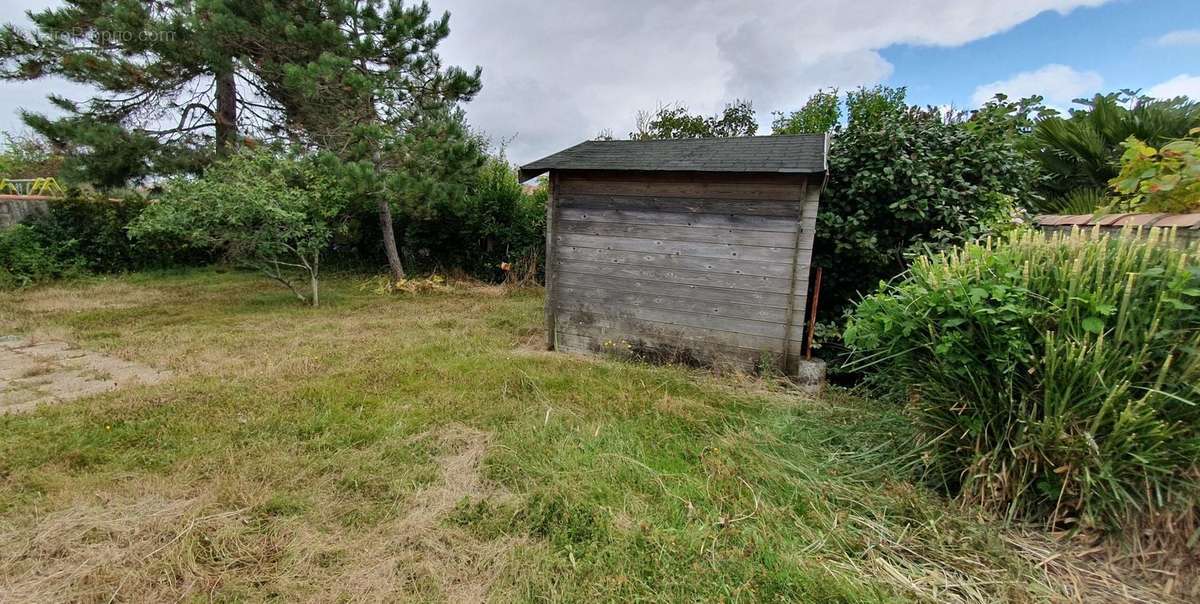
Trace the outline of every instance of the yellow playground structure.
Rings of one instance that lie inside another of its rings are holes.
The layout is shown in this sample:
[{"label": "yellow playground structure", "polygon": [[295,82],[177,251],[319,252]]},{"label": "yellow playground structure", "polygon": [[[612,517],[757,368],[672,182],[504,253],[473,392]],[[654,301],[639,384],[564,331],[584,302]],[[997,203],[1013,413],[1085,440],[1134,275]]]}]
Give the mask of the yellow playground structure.
[{"label": "yellow playground structure", "polygon": [[10,195],[34,197],[63,197],[66,193],[53,177],[45,177],[43,178],[19,179],[10,179],[0,178],[0,195]]}]

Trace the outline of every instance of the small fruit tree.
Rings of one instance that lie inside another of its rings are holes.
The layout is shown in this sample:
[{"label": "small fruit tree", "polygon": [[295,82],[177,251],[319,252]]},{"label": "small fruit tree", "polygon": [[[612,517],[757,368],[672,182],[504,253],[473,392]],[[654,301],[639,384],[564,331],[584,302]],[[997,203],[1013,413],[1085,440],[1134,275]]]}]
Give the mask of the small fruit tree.
[{"label": "small fruit tree", "polygon": [[[288,287],[300,300],[315,306],[319,304],[319,271],[321,254],[344,225],[349,196],[314,158],[299,158],[263,151],[245,151],[214,165],[199,179],[178,178],[169,182],[161,199],[150,205],[129,227],[133,237],[170,237],[188,245],[218,250],[231,262],[258,271]],[[304,294],[302,283],[307,278],[309,292]]]}]

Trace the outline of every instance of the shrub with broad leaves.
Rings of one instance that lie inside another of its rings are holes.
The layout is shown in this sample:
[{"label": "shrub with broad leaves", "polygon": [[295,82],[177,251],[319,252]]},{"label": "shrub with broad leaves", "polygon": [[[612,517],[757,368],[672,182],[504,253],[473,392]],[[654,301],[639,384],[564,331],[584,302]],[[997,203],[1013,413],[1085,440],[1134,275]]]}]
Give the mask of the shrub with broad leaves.
[{"label": "shrub with broad leaves", "polygon": [[168,238],[200,248],[217,250],[233,263],[256,270],[286,286],[302,301],[317,306],[319,301],[319,273],[321,256],[335,236],[344,229],[350,198],[332,174],[315,158],[295,158],[268,151],[244,151],[212,166],[201,179],[179,178],[169,182],[160,200],[148,206],[128,229],[135,238]]},{"label": "shrub with broad leaves", "polygon": [[1122,156],[1120,173],[1110,181],[1110,186],[1123,196],[1123,205],[1129,210],[1155,212],[1186,212],[1200,209],[1200,128],[1193,128],[1187,137],[1170,141],[1156,148],[1132,136],[1123,143],[1125,150]]}]

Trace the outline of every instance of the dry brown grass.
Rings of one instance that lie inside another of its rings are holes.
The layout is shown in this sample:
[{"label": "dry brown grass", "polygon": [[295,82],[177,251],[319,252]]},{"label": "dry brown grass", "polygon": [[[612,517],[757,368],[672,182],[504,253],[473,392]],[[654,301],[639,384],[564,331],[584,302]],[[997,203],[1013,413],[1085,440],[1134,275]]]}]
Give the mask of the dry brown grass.
[{"label": "dry brown grass", "polygon": [[348,572],[329,584],[333,588],[315,599],[348,597],[353,601],[390,601],[411,594],[422,586],[432,586],[448,602],[482,602],[487,598],[493,583],[508,562],[513,550],[524,542],[520,539],[504,538],[486,541],[477,538],[460,528],[442,525],[441,520],[462,501],[501,500],[511,497],[483,479],[479,466],[486,452],[489,439],[488,434],[455,424],[428,436],[445,452],[437,460],[440,476],[436,483],[415,493],[398,517],[380,527],[378,539],[358,544],[357,550],[344,566]]},{"label": "dry brown grass", "polygon": [[82,312],[98,310],[128,309],[164,301],[170,296],[167,292],[151,290],[116,279],[102,279],[94,282],[85,295],[81,295],[79,288],[71,285],[48,285],[31,291],[16,293],[25,301],[23,305],[29,313],[48,314],[66,312]]},{"label": "dry brown grass", "polygon": [[[518,538],[481,539],[460,528],[444,525],[441,520],[462,501],[507,500],[512,496],[482,478],[479,465],[487,451],[489,435],[459,424],[418,436],[436,450],[437,480],[396,505],[395,518],[367,531],[320,531],[323,522],[263,522],[263,514],[273,513],[269,490],[239,481],[214,491],[190,493],[171,481],[159,481],[78,498],[52,512],[18,523],[0,522],[0,602],[176,601],[229,589],[232,574],[237,585],[263,588],[307,601],[387,602],[430,598],[453,602],[483,602],[515,549],[526,542]],[[336,509],[338,501],[327,497],[320,501],[321,508]]]}]

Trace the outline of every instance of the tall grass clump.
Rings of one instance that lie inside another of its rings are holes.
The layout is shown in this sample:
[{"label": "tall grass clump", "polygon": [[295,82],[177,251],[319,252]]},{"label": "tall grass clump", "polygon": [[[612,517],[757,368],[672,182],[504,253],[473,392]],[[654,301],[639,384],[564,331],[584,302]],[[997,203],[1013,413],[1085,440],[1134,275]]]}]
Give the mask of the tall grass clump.
[{"label": "tall grass clump", "polygon": [[924,465],[931,479],[951,493],[1018,520],[1089,529],[1164,529],[1195,544],[1200,474],[1200,267],[1197,248],[1177,246],[1172,235],[1110,237],[1092,231],[1048,236],[1038,232],[1019,232],[998,243],[971,244],[916,261],[902,281],[890,283],[860,302],[844,336],[873,380],[904,396],[922,437]]}]

